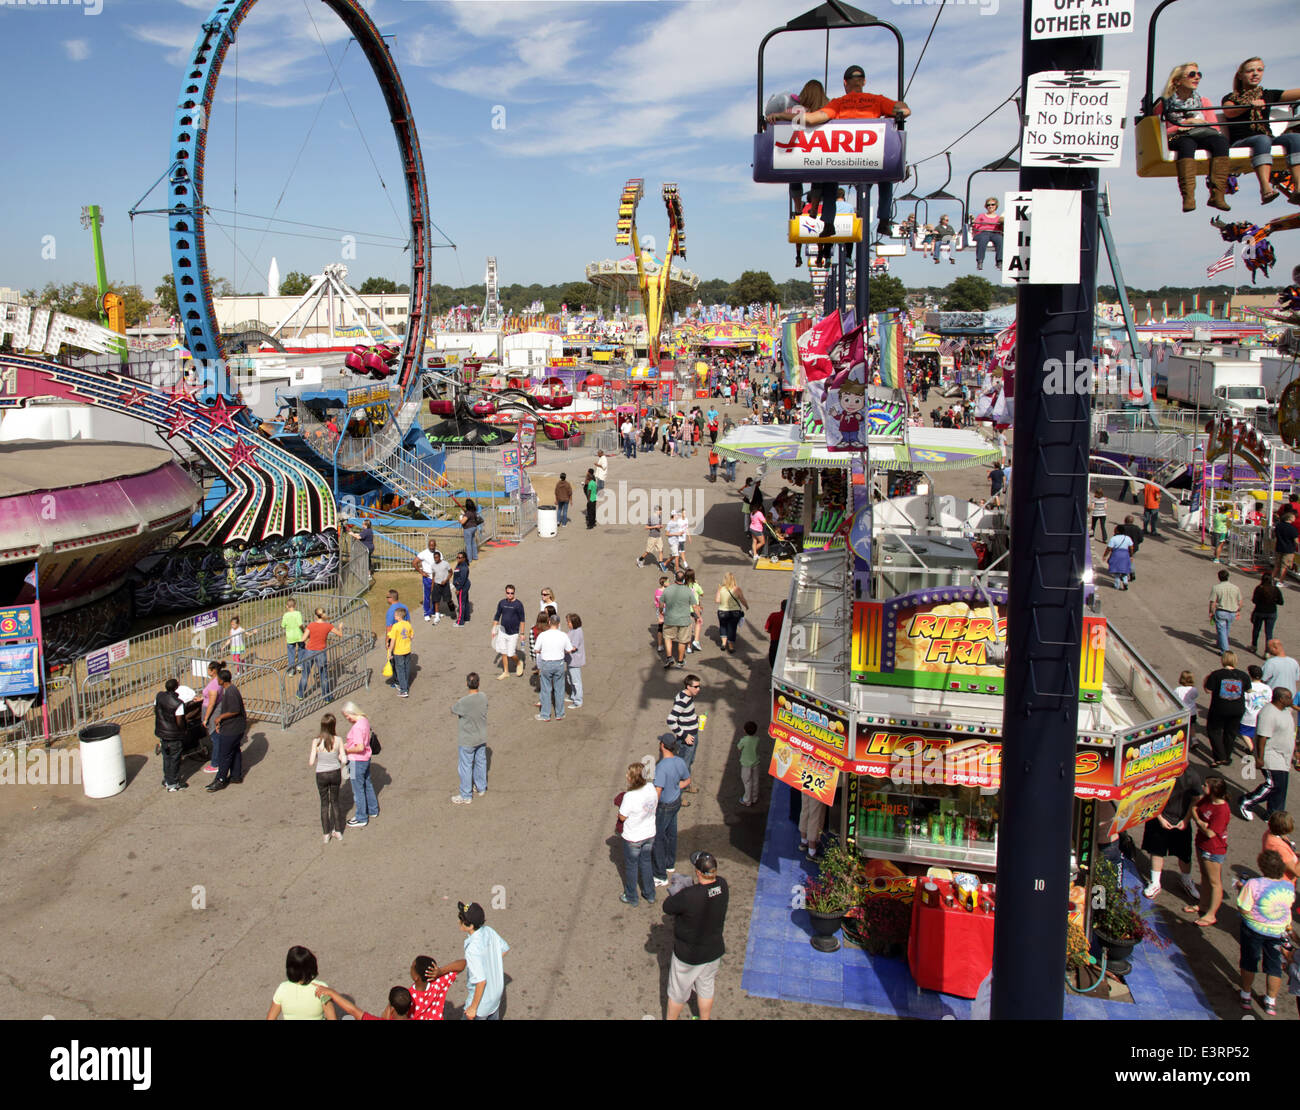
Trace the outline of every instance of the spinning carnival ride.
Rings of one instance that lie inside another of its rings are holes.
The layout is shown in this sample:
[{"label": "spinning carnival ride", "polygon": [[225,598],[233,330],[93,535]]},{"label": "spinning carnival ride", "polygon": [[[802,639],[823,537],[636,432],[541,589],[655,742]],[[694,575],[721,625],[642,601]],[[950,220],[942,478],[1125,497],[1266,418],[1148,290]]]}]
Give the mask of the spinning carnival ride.
[{"label": "spinning carnival ride", "polygon": [[[4,402],[9,408],[48,401],[94,405],[125,413],[184,441],[215,471],[218,498],[135,596],[138,610],[178,608],[257,595],[275,587],[299,586],[327,578],[338,569],[338,520],[334,491],[321,472],[332,464],[338,488],[339,444],[326,451],[283,424],[259,430],[226,373],[225,346],[215,315],[204,233],[204,167],[206,142],[221,66],[236,31],[257,0],[229,0],[216,6],[202,26],[191,56],[176,109],[167,174],[167,215],[180,323],[199,378],[197,389],[160,389],[117,374],[86,371],[35,356],[0,355]],[[409,213],[411,266],[407,333],[399,351],[390,352],[396,391],[389,394],[387,431],[351,462],[373,479],[409,499],[429,505],[442,482],[430,463],[403,449],[418,412],[422,386],[420,362],[428,328],[425,309],[430,254],[428,205],[424,167],[411,110],[391,52],[360,0],[320,0],[341,19],[363,51],[384,96],[401,157]],[[60,344],[30,339],[31,316],[11,327],[14,348],[57,352]]]},{"label": "spinning carnival ride", "polygon": [[606,260],[589,264],[586,270],[587,279],[595,285],[628,294],[637,293],[646,318],[648,358],[651,366],[658,366],[663,319],[671,296],[697,290],[700,279],[696,274],[672,265],[674,258],[685,258],[684,219],[680,197],[676,184],[663,184],[662,195],[668,215],[669,232],[662,263],[655,259],[649,238],[644,250],[636,227],[636,211],[644,192],[644,179],[631,179],[626,184],[620,198],[615,244],[631,246],[632,256],[618,261]]}]

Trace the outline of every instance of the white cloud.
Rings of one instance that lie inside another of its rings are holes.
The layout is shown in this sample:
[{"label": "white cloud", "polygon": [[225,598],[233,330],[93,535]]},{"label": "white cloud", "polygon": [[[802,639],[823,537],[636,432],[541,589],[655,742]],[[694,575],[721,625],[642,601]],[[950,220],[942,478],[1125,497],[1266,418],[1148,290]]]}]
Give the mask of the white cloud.
[{"label": "white cloud", "polygon": [[72,39],[63,41],[63,46],[68,59],[74,62],[85,61],[91,54],[89,43],[84,39]]}]

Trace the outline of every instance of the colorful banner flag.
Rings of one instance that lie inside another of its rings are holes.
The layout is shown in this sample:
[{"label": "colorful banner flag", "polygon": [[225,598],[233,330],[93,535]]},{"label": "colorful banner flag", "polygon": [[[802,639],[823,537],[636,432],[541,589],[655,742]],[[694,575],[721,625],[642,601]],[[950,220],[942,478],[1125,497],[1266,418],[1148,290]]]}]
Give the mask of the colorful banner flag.
[{"label": "colorful banner flag", "polygon": [[794,390],[803,388],[804,383],[802,366],[799,354],[799,338],[812,327],[811,319],[805,319],[788,321],[782,326],[781,349],[784,388]]},{"label": "colorful banner flag", "polygon": [[878,331],[880,356],[878,368],[882,387],[893,389],[904,389],[904,371],[902,326],[898,321],[886,314],[878,314]]}]

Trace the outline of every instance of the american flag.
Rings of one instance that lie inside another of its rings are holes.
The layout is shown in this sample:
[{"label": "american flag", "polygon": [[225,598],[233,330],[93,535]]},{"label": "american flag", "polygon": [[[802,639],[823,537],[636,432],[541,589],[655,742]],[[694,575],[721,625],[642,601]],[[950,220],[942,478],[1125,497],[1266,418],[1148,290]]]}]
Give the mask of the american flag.
[{"label": "american flag", "polygon": [[1212,277],[1219,273],[1233,268],[1235,264],[1235,260],[1234,256],[1235,246],[1230,244],[1223,256],[1207,267],[1207,277]]}]

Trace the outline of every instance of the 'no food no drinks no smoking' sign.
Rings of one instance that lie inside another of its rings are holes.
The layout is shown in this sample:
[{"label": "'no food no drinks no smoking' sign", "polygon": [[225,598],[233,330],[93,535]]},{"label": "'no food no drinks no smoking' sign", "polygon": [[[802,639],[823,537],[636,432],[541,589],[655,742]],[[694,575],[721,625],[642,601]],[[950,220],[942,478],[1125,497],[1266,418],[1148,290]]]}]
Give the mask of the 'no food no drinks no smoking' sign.
[{"label": "'no food no drinks no smoking' sign", "polygon": [[1022,166],[1097,168],[1117,168],[1120,164],[1122,135],[1128,88],[1129,71],[1046,71],[1031,75],[1027,83],[1024,126],[1022,137]]}]

